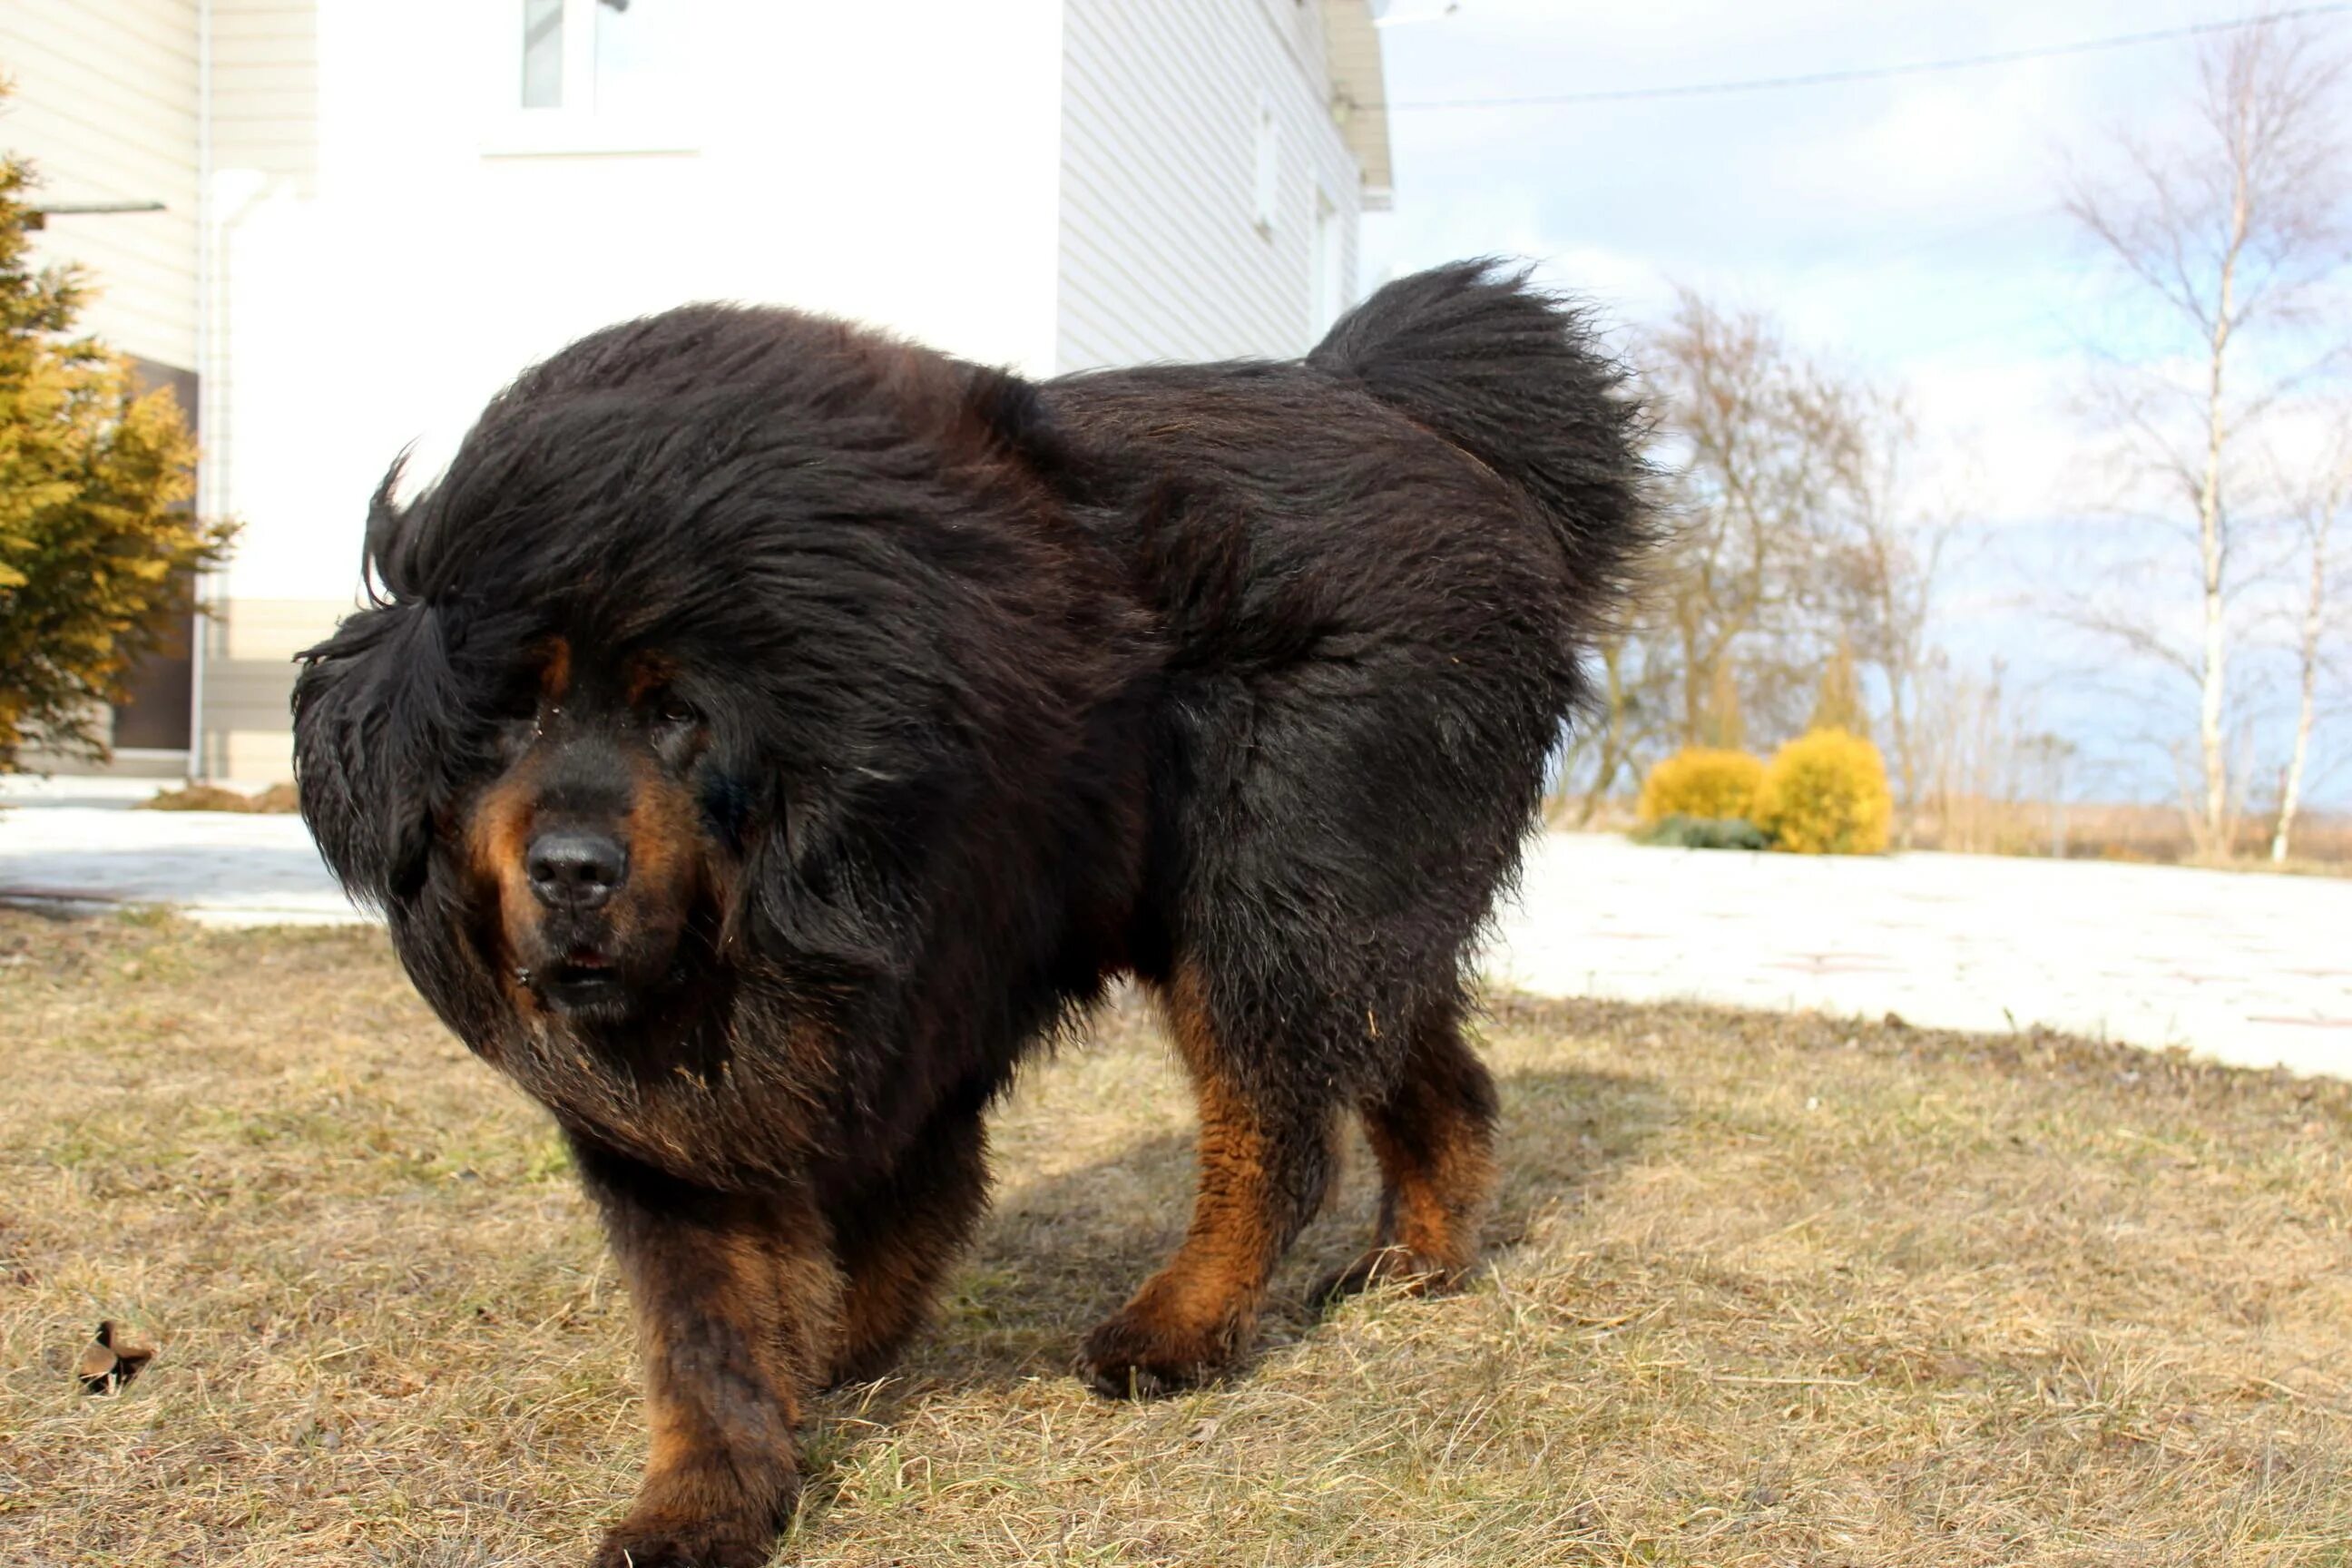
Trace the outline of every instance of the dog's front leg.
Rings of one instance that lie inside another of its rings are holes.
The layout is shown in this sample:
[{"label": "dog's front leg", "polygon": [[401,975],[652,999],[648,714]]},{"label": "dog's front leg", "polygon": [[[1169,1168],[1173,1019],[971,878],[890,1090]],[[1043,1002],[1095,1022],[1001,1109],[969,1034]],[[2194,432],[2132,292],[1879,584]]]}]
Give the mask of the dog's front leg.
[{"label": "dog's front leg", "polygon": [[593,1568],[751,1568],[766,1563],[799,1489],[793,1437],[803,1396],[824,1370],[839,1310],[840,1284],[820,1219],[803,1199],[722,1193],[677,1181],[633,1161],[575,1140],[583,1176],[599,1206],[635,1309],[651,1438],[647,1465],[635,1502],[593,1558]]}]

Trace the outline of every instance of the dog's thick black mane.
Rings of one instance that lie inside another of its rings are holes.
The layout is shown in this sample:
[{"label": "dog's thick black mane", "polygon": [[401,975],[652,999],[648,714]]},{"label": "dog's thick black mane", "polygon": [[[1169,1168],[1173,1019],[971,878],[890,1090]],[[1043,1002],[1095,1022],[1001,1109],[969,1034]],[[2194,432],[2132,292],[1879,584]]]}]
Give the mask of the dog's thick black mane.
[{"label": "dog's thick black mane", "polygon": [[[1119,563],[1090,531],[1037,510],[1055,504],[1024,465],[1045,445],[1038,395],[1017,382],[789,311],[703,307],[601,332],[522,377],[485,413],[446,476],[404,507],[389,475],[372,510],[366,564],[377,601],[308,655],[299,698],[304,804],[326,856],[356,896],[388,908],[421,984],[469,1040],[509,1033],[493,989],[444,933],[463,928],[455,868],[429,853],[436,834],[494,764],[485,738],[536,644],[559,636],[582,647],[656,647],[672,660],[716,732],[704,793],[713,830],[752,860],[726,960],[761,973],[747,997],[795,988],[834,1023],[884,1027],[915,968],[940,969],[925,932],[970,884],[1005,875],[1084,886],[1107,852],[1084,817],[1102,814],[1104,730],[1149,667],[1149,633],[1118,588]],[[988,922],[1006,939],[1054,942],[1042,910],[996,910]],[[1002,1030],[1034,1029],[1055,1007],[1010,1007]],[[505,1065],[525,1071],[528,1047],[509,1044]]]}]

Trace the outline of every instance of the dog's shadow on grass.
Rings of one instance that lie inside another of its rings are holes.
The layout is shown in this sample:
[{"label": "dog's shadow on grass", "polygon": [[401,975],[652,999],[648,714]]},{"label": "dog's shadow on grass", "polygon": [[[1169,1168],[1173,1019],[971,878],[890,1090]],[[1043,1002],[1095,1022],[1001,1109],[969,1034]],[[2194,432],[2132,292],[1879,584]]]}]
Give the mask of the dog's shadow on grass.
[{"label": "dog's shadow on grass", "polygon": [[[1193,1142],[1190,1132],[1152,1135],[1081,1169],[1025,1182],[1011,1171],[971,1253],[948,1286],[936,1322],[881,1386],[842,1390],[828,1400],[833,1411],[887,1425],[911,1401],[942,1391],[1001,1386],[1038,1377],[1072,1377],[1079,1340],[1168,1257],[1183,1237],[1193,1192]],[[1501,1078],[1500,1193],[1483,1237],[1487,1261],[1507,1260],[1540,1218],[1600,1199],[1612,1175],[1673,1118],[1673,1103],[1657,1079],[1633,1074],[1529,1070]],[[1258,1352],[1337,1329],[1306,1298],[1311,1283],[1355,1257],[1370,1243],[1377,1201],[1377,1171],[1354,1131],[1336,1201],[1301,1237],[1276,1279]]]}]

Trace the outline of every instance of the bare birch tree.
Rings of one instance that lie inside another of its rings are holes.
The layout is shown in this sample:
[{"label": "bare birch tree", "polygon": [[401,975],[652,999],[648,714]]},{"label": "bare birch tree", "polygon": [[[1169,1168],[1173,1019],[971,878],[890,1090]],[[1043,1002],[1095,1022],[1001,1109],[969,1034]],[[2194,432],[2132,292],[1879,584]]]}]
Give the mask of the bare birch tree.
[{"label": "bare birch tree", "polygon": [[2352,448],[2339,443],[2319,480],[2297,509],[2298,556],[2306,570],[2295,641],[2297,693],[2294,725],[2288,761],[2284,773],[2269,855],[2273,863],[2283,863],[2288,857],[2309,758],[2333,600],[2330,549],[2338,521],[2352,497]]},{"label": "bare birch tree", "polygon": [[[2137,315],[2112,357],[2133,372],[2115,406],[2140,475],[2180,509],[2197,593],[2194,637],[2186,645],[2166,627],[2159,605],[2084,605],[2077,621],[2186,676],[2196,692],[2195,779],[2189,823],[2201,854],[2227,854],[2234,797],[2230,741],[2241,725],[2230,683],[2243,499],[2234,493],[2232,457],[2296,375],[2276,358],[2256,361],[2250,339],[2259,331],[2276,348],[2291,348],[2292,331],[2343,266],[2345,247],[2338,215],[2343,147],[2336,117],[2343,65],[2288,22],[2271,17],[2217,36],[2199,57],[2192,132],[2183,146],[2161,145],[2130,133],[2118,138],[2126,171],[2112,180],[2074,179],[2065,209],[2143,299],[2159,305],[2175,335],[2155,342]],[[2167,381],[2164,365],[2192,352],[2200,372]]]}]

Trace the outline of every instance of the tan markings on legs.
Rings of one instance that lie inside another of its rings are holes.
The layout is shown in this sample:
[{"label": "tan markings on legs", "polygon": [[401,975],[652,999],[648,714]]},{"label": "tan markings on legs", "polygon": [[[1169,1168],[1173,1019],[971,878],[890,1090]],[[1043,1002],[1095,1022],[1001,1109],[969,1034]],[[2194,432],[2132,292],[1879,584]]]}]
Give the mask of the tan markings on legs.
[{"label": "tan markings on legs", "polygon": [[625,1519],[608,1535],[598,1563],[686,1562],[750,1568],[765,1562],[798,1491],[793,1436],[804,1398],[828,1360],[840,1303],[840,1278],[822,1243],[822,1222],[802,1204],[708,1194],[685,1205],[645,1197],[676,1191],[657,1176],[645,1185],[604,1180],[595,1184],[637,1315],[650,1439],[648,1460],[637,1496]]},{"label": "tan markings on legs", "polygon": [[907,1341],[922,1323],[947,1258],[925,1246],[911,1231],[902,1231],[858,1257],[847,1276],[836,1353],[824,1379],[826,1385],[870,1381],[886,1373]]},{"label": "tan markings on legs", "polygon": [[908,1216],[906,1222],[855,1258],[848,1275],[835,1352],[824,1378],[828,1384],[868,1380],[887,1373],[907,1342],[927,1321],[940,1281],[960,1251],[967,1226],[924,1215]]},{"label": "tan markings on legs", "polygon": [[[1179,1252],[1120,1310],[1089,1334],[1083,1357],[1091,1380],[1106,1393],[1154,1392],[1192,1381],[1226,1364],[1244,1347],[1254,1330],[1273,1268],[1319,1198],[1319,1190],[1305,1198],[1286,1189],[1280,1165],[1287,1160],[1318,1172],[1328,1149],[1284,1149],[1258,1110],[1235,1085],[1196,973],[1181,964],[1162,995],[1170,1030],[1193,1080],[1199,1108],[1198,1187],[1191,1226]],[[1303,1136],[1328,1140],[1328,1128],[1314,1128]]]},{"label": "tan markings on legs", "polygon": [[1137,1310],[1162,1320],[1172,1331],[1233,1337],[1255,1317],[1276,1243],[1269,1205],[1266,1138],[1246,1107],[1222,1084],[1211,1079],[1199,1085],[1199,1186],[1188,1235],[1176,1256],[1136,1297]]},{"label": "tan markings on legs", "polygon": [[842,1216],[835,1252],[847,1279],[840,1325],[828,1384],[861,1381],[883,1374],[928,1317],[940,1281],[962,1248],[984,1205],[987,1183],[984,1121],[975,1107],[966,1119],[928,1128],[888,1181],[861,1201],[857,1212]]},{"label": "tan markings on legs", "polygon": [[1494,1151],[1495,1095],[1490,1074],[1463,1040],[1458,1023],[1449,1014],[1432,1018],[1417,1029],[1399,1083],[1386,1098],[1364,1108],[1365,1130],[1383,1177],[1381,1218],[1372,1249],[1316,1288],[1318,1296],[1343,1295],[1383,1280],[1408,1282],[1420,1290],[1455,1285],[1476,1260],[1479,1227],[1491,1203],[1498,1174]]}]

